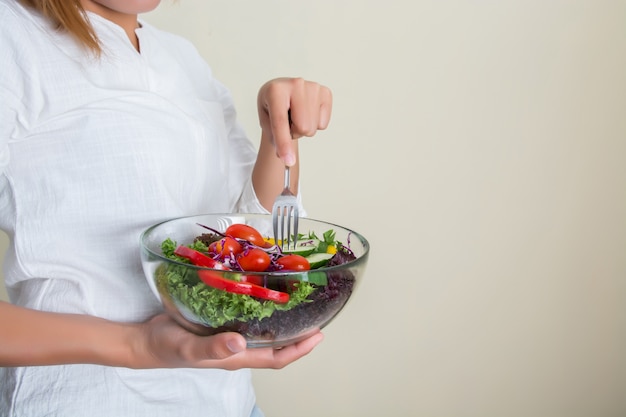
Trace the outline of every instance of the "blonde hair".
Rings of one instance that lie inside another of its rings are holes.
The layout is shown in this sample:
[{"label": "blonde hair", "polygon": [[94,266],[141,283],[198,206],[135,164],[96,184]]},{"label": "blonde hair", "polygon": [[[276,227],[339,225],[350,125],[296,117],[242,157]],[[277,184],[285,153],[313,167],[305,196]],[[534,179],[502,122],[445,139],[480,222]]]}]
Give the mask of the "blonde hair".
[{"label": "blonde hair", "polygon": [[93,28],[87,19],[86,14],[79,0],[19,0],[24,4],[33,8],[49,19],[60,29],[65,31],[74,37],[82,46],[98,55],[102,52],[101,47],[97,36]]}]

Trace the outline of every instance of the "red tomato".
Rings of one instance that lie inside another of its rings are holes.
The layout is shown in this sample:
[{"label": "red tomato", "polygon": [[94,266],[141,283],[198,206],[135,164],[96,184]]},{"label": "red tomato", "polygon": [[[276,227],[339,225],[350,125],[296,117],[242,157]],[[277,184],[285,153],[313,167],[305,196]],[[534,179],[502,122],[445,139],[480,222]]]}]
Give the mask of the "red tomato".
[{"label": "red tomato", "polygon": [[231,237],[245,240],[257,246],[262,247],[267,247],[268,243],[264,240],[261,234],[254,228],[248,225],[244,224],[233,224],[227,228],[224,234]]},{"label": "red tomato", "polygon": [[238,282],[227,279],[218,274],[213,271],[206,270],[198,271],[198,275],[202,282],[211,287],[237,294],[243,294],[272,301],[283,304],[288,302],[290,297],[289,293],[274,290],[246,282]]},{"label": "red tomato", "polygon": [[212,254],[218,254],[218,252],[216,247],[217,241],[216,243],[215,241],[211,243],[208,248],[208,252]]},{"label": "red tomato", "polygon": [[250,248],[241,253],[237,258],[238,263],[244,271],[262,272],[266,270],[270,264],[270,256],[266,252],[261,249],[257,248]]},{"label": "red tomato", "polygon": [[243,275],[239,278],[241,282],[245,282],[261,286],[263,286],[263,276],[255,275]]},{"label": "red tomato", "polygon": [[238,241],[232,237],[227,236],[215,242],[215,249],[216,253],[218,253],[222,256],[231,256],[231,254],[238,255],[243,249],[242,245]]},{"label": "red tomato", "polygon": [[282,270],[297,271],[301,271],[310,270],[310,264],[308,260],[300,255],[294,254],[291,254],[280,257],[276,262],[282,266]]}]

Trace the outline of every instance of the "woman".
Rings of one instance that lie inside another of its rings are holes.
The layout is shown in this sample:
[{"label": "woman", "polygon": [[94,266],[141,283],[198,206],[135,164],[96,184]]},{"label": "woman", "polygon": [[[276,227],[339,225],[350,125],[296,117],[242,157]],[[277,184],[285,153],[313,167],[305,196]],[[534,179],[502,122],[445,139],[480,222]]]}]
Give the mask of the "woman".
[{"label": "woman", "polygon": [[140,232],[150,225],[168,218],[210,212],[267,212],[282,187],[284,165],[292,166],[292,186],[298,185],[298,137],[311,136],[328,125],[333,101],[329,89],[319,84],[298,79],[272,79],[259,90],[258,105],[262,136],[257,153],[236,121],[232,100],[227,90],[212,77],[209,67],[186,40],[158,30],[136,16],[156,8],[159,0],[0,0],[0,52],[3,61],[0,89],[0,226],[11,238],[4,269],[11,304],[0,302],[0,416],[245,416],[258,414],[248,368],[281,368],[309,353],[322,339],[321,332],[284,349],[246,349],[242,336],[232,333],[200,338],[183,330],[164,315],[145,283],[138,257],[137,243]]}]

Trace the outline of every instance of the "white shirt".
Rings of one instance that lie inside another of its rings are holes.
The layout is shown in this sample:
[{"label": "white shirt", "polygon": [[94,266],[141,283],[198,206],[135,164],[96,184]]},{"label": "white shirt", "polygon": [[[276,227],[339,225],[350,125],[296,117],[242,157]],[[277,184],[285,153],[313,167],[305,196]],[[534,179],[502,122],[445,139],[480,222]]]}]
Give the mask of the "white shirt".
[{"label": "white shirt", "polygon": [[[122,28],[94,14],[88,15],[105,49],[100,59],[87,55],[70,36],[53,29],[47,21],[22,8],[16,0],[0,0],[0,226],[11,238],[4,269],[9,294],[13,303],[42,310],[88,314],[118,321],[141,321],[162,310],[148,286],[140,266],[138,241],[140,233],[150,225],[172,217],[213,212],[265,212],[253,192],[250,175],[257,153],[236,121],[232,100],[227,90],[213,78],[209,68],[189,42],[144,23],[137,31],[141,54],[133,48]],[[249,416],[255,401],[249,371],[195,370],[135,370],[86,365],[0,369],[0,416],[118,416]]]}]

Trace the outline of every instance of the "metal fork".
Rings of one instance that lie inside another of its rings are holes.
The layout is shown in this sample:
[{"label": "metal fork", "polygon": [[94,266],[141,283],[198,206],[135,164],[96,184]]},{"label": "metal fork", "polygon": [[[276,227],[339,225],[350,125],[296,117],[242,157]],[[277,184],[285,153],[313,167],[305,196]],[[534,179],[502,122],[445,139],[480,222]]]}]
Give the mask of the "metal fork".
[{"label": "metal fork", "polygon": [[273,230],[275,243],[280,246],[283,250],[288,249],[293,241],[293,249],[296,246],[298,238],[298,223],[299,215],[297,198],[290,190],[290,170],[288,166],[285,166],[284,181],[284,189],[281,194],[277,197],[273,205],[272,214]]}]

